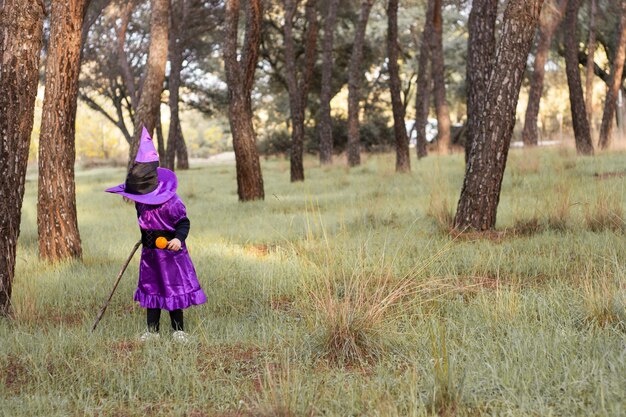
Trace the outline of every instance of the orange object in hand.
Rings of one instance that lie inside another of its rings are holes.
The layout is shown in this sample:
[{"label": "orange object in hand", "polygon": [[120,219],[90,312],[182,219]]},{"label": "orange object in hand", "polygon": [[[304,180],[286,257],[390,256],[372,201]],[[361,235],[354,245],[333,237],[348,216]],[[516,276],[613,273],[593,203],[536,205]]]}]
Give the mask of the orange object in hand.
[{"label": "orange object in hand", "polygon": [[159,249],[165,249],[169,242],[168,241],[165,237],[158,237],[155,242],[155,246]]}]

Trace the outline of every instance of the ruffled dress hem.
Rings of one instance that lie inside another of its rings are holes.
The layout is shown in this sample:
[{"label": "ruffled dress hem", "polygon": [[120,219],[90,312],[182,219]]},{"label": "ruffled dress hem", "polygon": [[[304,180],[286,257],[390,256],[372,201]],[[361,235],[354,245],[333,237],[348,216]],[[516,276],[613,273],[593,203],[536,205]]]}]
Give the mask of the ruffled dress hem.
[{"label": "ruffled dress hem", "polygon": [[138,288],[134,295],[134,300],[140,303],[141,308],[158,308],[170,311],[187,308],[191,306],[205,303],[207,300],[202,288],[190,293],[166,297],[153,294],[146,294]]}]

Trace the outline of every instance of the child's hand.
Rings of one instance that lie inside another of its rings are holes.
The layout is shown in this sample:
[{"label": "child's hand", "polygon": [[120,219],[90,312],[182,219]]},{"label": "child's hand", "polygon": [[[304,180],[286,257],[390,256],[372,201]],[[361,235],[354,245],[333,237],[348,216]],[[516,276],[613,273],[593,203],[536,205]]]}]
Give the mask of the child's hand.
[{"label": "child's hand", "polygon": [[174,251],[178,251],[181,249],[182,245],[181,241],[179,239],[175,238],[168,242],[168,244],[166,247],[166,249]]}]

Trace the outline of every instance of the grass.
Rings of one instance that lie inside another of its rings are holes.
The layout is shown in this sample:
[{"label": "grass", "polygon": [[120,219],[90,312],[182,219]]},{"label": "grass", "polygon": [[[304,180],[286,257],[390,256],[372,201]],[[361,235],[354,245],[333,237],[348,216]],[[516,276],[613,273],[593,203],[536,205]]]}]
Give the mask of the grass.
[{"label": "grass", "polygon": [[[180,173],[180,195],[186,203],[192,224],[188,245],[209,301],[186,311],[186,323],[195,341],[185,348],[173,343],[166,330],[156,343],[142,344],[136,341],[143,328],[146,313],[131,301],[137,275],[137,258],[129,268],[95,334],[88,332],[138,234],[133,207],[101,190],[124,179],[123,170],[99,168],[77,173],[79,226],[84,247],[84,261],[48,265],[38,260],[36,234],[36,178],[28,176],[14,293],[15,320],[0,320],[0,416],[281,416],[574,415],[625,415],[624,385],[625,359],[626,251],[623,209],[626,199],[623,171],[624,153],[603,153],[593,158],[578,158],[568,150],[539,149],[530,151],[512,150],[502,189],[497,234],[452,237],[446,230],[458,197],[464,169],[462,155],[430,157],[416,163],[410,175],[395,175],[393,155],[369,156],[362,167],[350,170],[341,165],[319,168],[309,159],[306,183],[289,184],[288,163],[277,158],[263,161],[267,201],[242,204],[237,202],[234,166],[207,166]],[[621,217],[622,227],[612,225]]]}]

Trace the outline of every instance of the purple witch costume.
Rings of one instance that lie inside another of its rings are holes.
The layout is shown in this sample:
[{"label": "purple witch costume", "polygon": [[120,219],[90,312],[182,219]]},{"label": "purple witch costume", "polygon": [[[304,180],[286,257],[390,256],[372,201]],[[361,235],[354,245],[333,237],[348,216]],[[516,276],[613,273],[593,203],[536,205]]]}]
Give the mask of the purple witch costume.
[{"label": "purple witch costume", "polygon": [[[192,262],[186,247],[185,241],[189,228],[189,221],[186,215],[186,208],[176,193],[177,179],[174,172],[158,167],[158,155],[148,131],[144,127],[136,160],[129,172],[125,184],[105,190],[126,197],[136,202],[138,221],[142,236],[142,253],[140,262],[138,286],[133,299],[139,302],[141,307],[151,309],[164,309],[170,311],[183,309],[206,302],[206,296],[201,288]],[[174,238],[180,239],[182,245],[181,250],[177,251],[156,248],[155,242],[158,237],[165,237],[168,241]]]}]

